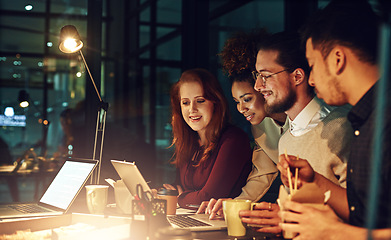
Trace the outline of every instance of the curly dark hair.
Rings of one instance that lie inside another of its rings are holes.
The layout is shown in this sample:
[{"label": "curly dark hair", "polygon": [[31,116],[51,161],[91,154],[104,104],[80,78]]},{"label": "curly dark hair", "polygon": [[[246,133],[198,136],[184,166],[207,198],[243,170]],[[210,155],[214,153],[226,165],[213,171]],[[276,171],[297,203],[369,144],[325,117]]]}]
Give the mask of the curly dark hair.
[{"label": "curly dark hair", "polygon": [[239,32],[235,33],[226,41],[222,50],[219,54],[221,58],[223,71],[227,74],[231,81],[231,82],[240,81],[252,81],[251,72],[255,70],[255,66],[258,49],[258,45],[261,41],[269,36],[266,30],[262,28],[263,29],[256,29],[249,32]]}]

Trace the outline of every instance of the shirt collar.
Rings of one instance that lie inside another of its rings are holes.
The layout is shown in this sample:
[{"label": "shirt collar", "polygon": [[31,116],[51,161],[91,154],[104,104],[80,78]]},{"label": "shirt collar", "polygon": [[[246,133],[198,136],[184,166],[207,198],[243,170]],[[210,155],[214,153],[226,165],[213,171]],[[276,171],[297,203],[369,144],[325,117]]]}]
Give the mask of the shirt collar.
[{"label": "shirt collar", "polygon": [[376,83],[370,88],[356,104],[357,105],[353,106],[348,114],[348,119],[351,123],[353,128],[356,129],[360,127],[368,118],[374,109],[375,105],[375,94],[376,88],[378,84]]},{"label": "shirt collar", "polygon": [[294,128],[302,128],[302,129],[306,128],[316,113],[319,112],[319,111],[321,107],[320,100],[315,97],[307,104],[307,105],[296,117],[293,121],[289,119],[290,125],[291,125],[291,129]]}]

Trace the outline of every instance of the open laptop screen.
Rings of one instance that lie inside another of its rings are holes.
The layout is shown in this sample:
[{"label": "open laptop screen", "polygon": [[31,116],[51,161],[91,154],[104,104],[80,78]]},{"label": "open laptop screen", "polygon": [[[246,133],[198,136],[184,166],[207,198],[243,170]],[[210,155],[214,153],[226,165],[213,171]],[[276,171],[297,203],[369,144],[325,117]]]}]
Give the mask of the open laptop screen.
[{"label": "open laptop screen", "polygon": [[66,210],[83,185],[94,168],[96,163],[95,161],[75,161],[67,160],[61,168],[56,176],[40,200],[40,203],[44,203]]}]

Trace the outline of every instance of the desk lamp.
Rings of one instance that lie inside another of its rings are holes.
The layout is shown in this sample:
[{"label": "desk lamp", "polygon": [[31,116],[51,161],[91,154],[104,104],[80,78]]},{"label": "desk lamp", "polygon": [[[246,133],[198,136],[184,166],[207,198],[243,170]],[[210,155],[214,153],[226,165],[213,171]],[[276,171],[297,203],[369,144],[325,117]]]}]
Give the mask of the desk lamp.
[{"label": "desk lamp", "polygon": [[[72,53],[79,52],[84,63],[98,97],[100,102],[97,117],[95,136],[94,142],[93,157],[94,161],[96,154],[96,149],[98,138],[98,133],[101,133],[100,138],[100,153],[98,161],[98,166],[96,175],[95,180],[95,184],[99,184],[99,181],[101,169],[102,156],[104,137],[105,132],[106,114],[107,116],[108,103],[103,101],[97,88],[94,80],[92,76],[87,63],[81,50],[83,47],[83,43],[79,34],[75,26],[71,25],[66,25],[61,29],[60,36],[60,41],[59,48],[62,52],[67,53]],[[91,184],[93,181],[94,175],[91,179]]]}]

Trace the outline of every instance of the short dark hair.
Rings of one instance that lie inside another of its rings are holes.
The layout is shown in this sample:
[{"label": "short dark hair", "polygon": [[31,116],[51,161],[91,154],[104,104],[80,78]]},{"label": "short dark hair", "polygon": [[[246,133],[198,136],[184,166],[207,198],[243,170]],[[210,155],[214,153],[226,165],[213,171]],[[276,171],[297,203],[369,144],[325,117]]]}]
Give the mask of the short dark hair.
[{"label": "short dark hair", "polygon": [[258,51],[261,50],[267,51],[270,50],[277,51],[278,55],[276,61],[280,65],[289,70],[290,73],[299,68],[303,69],[305,76],[306,83],[308,87],[308,91],[307,92],[311,95],[315,95],[314,88],[308,84],[308,79],[310,74],[310,70],[305,54],[305,50],[301,46],[300,35],[296,32],[292,32],[284,31],[273,34],[268,38],[264,41],[260,42],[258,46]]},{"label": "short dark hair", "polygon": [[258,51],[261,50],[267,51],[269,50],[278,51],[278,56],[276,62],[291,72],[298,68],[300,68],[304,70],[307,80],[310,72],[310,69],[305,55],[305,51],[300,47],[301,43],[299,34],[295,32],[289,32],[286,31],[273,34],[268,38],[264,41],[261,42],[258,46]]},{"label": "short dark hair", "polygon": [[320,50],[325,59],[328,55],[335,45],[341,45],[350,48],[359,59],[360,61],[367,62],[371,64],[375,64],[377,59],[378,42],[379,19],[376,15],[371,6],[366,0],[333,0],[324,8],[315,13],[309,20],[307,24],[303,26],[300,30],[303,46],[310,37],[314,48]]}]

